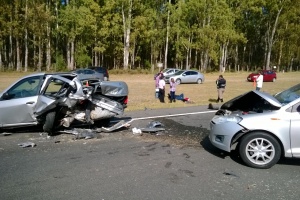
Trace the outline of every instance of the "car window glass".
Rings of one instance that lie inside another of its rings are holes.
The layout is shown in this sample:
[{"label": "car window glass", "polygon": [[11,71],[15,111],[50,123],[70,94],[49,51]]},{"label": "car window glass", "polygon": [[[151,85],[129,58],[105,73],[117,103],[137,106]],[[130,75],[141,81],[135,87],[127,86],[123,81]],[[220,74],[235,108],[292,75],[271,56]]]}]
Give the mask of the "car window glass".
[{"label": "car window glass", "polygon": [[292,112],[296,112],[300,113],[300,102],[296,104],[292,107]]},{"label": "car window glass", "polygon": [[30,77],[22,80],[17,83],[7,92],[8,96],[8,99],[24,98],[25,97],[35,96],[38,95],[38,91],[40,82],[40,76],[36,76],[34,77]]},{"label": "car window glass", "polygon": [[191,75],[197,75],[197,72],[191,71],[191,73],[190,71]]}]

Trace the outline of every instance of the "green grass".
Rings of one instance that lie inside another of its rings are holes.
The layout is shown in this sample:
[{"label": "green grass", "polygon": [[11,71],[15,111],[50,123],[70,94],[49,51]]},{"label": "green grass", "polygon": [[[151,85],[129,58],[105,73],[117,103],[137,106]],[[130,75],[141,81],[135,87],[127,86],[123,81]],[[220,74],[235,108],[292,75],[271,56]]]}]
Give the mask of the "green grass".
[{"label": "green grass", "polygon": [[[215,81],[218,77],[219,73],[207,73],[205,76],[205,80],[203,84],[179,84],[176,89],[176,94],[184,93],[184,96],[190,98],[192,103],[185,103],[177,100],[176,103],[168,103],[163,104],[159,102],[159,100],[155,98],[155,84],[152,74],[110,74],[110,80],[115,81],[123,81],[127,83],[129,88],[129,99],[127,111],[134,110],[143,110],[145,107],[151,109],[181,107],[200,105],[207,105],[212,102],[217,98],[217,93]],[[238,95],[254,89],[252,82],[247,82],[246,78],[249,73],[245,72],[239,73],[224,73],[223,75],[227,82],[227,86],[224,95],[224,100],[226,101]],[[262,91],[274,94],[286,88],[299,83],[300,72],[291,72],[287,73],[277,73],[277,82],[264,82],[263,85]],[[27,74],[15,72],[16,73],[0,73],[0,91],[1,91],[18,79]],[[168,83],[166,89],[166,93],[170,92]],[[165,98],[166,102],[167,102],[167,98]]]}]

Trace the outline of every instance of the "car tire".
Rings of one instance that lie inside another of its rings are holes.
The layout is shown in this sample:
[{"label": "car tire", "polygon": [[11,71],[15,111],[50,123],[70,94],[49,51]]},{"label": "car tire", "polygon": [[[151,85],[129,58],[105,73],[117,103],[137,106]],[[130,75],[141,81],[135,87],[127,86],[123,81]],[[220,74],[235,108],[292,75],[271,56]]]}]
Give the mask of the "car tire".
[{"label": "car tire", "polygon": [[202,84],[202,80],[200,78],[197,80],[197,84]]},{"label": "car tire", "polygon": [[50,136],[54,134],[54,124],[56,112],[51,112],[47,113],[43,127],[44,132],[48,133],[49,137]]},{"label": "car tire", "polygon": [[176,79],[176,84],[179,84],[177,85],[181,84],[181,79]]},{"label": "car tire", "polygon": [[241,140],[239,147],[239,154],[246,165],[247,165],[254,168],[266,169],[271,167],[276,164],[279,160],[281,156],[281,147],[279,143],[274,137],[269,134],[262,132],[254,132],[244,136]]}]

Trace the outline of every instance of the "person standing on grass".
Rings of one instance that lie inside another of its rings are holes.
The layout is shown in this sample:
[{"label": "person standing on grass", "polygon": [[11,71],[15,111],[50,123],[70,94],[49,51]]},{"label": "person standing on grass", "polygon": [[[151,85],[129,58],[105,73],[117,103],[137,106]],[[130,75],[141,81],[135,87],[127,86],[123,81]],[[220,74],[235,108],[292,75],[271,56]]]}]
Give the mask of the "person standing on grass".
[{"label": "person standing on grass", "polygon": [[155,77],[155,84],[156,90],[158,88],[159,84],[160,77],[163,75],[162,72],[159,72]]},{"label": "person standing on grass", "polygon": [[159,83],[158,89],[159,87],[159,99],[161,103],[165,103],[165,99],[164,101],[165,95],[165,82],[164,77],[161,73]]},{"label": "person standing on grass", "polygon": [[260,71],[258,77],[256,79],[256,91],[260,91],[261,87],[262,89],[263,81],[263,73],[264,72]]},{"label": "person standing on grass", "polygon": [[223,94],[225,91],[226,83],[226,81],[223,77],[223,75],[219,75],[219,77],[216,81],[217,88],[218,92],[218,99],[216,100],[217,104],[219,101],[223,102]]},{"label": "person standing on grass", "polygon": [[175,99],[176,84],[176,81],[175,83],[174,78],[171,78],[170,85],[170,103],[175,102],[176,102]]}]

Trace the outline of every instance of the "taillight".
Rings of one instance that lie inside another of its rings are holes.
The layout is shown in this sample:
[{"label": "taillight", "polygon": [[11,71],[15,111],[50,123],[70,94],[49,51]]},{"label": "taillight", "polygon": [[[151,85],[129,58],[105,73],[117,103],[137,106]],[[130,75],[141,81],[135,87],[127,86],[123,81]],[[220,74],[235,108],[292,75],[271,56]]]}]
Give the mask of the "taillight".
[{"label": "taillight", "polygon": [[127,104],[128,102],[128,96],[126,96],[124,100],[123,104]]}]

